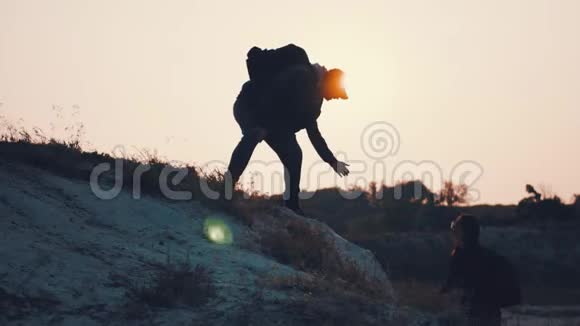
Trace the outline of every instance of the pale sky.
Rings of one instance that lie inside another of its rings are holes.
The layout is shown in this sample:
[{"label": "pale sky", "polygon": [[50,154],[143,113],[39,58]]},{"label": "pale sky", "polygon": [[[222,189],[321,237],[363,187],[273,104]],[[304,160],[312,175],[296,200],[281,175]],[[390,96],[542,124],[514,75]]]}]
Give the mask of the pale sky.
[{"label": "pale sky", "polygon": [[[63,124],[51,107],[63,107],[64,119],[82,121],[86,129],[85,141],[98,150],[109,152],[116,146],[156,149],[163,158],[201,164],[214,161],[226,162],[241,135],[232,115],[232,103],[246,77],[245,54],[253,44],[271,49],[292,42],[305,48],[312,61],[346,70],[350,100],[326,102],[318,124],[332,151],[346,153],[346,161],[376,162],[361,149],[361,134],[366,125],[383,120],[397,128],[400,136],[399,152],[386,159],[387,184],[393,167],[403,161],[432,161],[440,167],[443,179],[448,179],[454,166],[464,160],[476,161],[484,171],[471,187],[481,195],[477,203],[515,203],[525,195],[524,184],[548,184],[552,191],[568,201],[574,192],[580,193],[580,35],[580,0],[406,1],[176,1],[0,0],[0,113],[14,121],[22,118],[24,127],[39,126],[50,135],[50,124]],[[307,181],[307,169],[318,159],[303,130],[298,136],[304,152],[303,188],[332,187],[335,178],[328,173],[317,182]],[[271,162],[277,157],[264,143],[255,152],[253,159]],[[370,168],[345,179],[338,185],[353,184],[358,176],[372,179]]]}]

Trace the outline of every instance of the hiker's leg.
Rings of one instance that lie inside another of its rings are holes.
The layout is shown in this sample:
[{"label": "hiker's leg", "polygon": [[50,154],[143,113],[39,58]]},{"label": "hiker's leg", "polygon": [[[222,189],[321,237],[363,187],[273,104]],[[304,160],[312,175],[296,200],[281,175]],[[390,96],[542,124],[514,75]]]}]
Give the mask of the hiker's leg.
[{"label": "hiker's leg", "polygon": [[285,193],[286,205],[293,210],[299,210],[299,192],[302,158],[302,152],[294,133],[289,133],[270,135],[266,136],[266,141],[271,148],[275,151],[285,168],[284,172],[285,184]]},{"label": "hiker's leg", "polygon": [[243,134],[242,138],[234,150],[231,157],[228,167],[228,171],[233,185],[237,182],[248,164],[254,150],[257,145],[263,138],[258,131],[256,124],[255,118],[253,115],[251,106],[253,93],[251,83],[247,81],[243,86],[240,93],[237,97],[233,107],[233,111],[235,119],[239,126]]},{"label": "hiker's leg", "polygon": [[232,185],[236,183],[247,166],[254,150],[257,145],[260,141],[255,135],[250,134],[244,135],[234,150],[231,157],[228,167],[228,171],[231,177]]}]

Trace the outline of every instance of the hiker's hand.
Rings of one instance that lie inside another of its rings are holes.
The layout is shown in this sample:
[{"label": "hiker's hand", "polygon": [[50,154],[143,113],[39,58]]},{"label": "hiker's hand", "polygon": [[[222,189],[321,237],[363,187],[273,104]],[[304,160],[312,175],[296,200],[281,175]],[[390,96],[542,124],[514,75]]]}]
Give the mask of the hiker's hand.
[{"label": "hiker's hand", "polygon": [[336,161],[332,166],[335,172],[340,176],[347,176],[350,172],[351,171],[346,167],[350,165],[346,163],[341,161]]},{"label": "hiker's hand", "polygon": [[268,133],[266,129],[259,127],[255,127],[257,128],[253,128],[251,131],[252,136],[255,137],[256,140],[260,142],[265,139]]}]

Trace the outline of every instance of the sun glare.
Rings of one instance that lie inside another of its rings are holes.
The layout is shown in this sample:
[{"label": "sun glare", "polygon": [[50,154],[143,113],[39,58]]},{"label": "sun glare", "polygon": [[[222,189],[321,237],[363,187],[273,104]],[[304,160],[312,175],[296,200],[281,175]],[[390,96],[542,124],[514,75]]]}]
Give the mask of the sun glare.
[{"label": "sun glare", "polygon": [[347,81],[346,74],[343,73],[340,79],[339,83],[339,87],[348,91],[347,85]]}]

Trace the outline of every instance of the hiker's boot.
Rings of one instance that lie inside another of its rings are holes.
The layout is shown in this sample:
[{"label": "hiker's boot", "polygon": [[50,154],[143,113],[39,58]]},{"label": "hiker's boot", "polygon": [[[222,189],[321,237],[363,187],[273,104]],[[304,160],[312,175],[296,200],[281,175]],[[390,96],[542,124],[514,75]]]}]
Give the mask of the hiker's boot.
[{"label": "hiker's boot", "polygon": [[294,212],[296,214],[302,216],[306,216],[304,212],[300,207],[300,206],[297,201],[291,200],[285,200],[284,202],[284,206],[288,208]]}]

